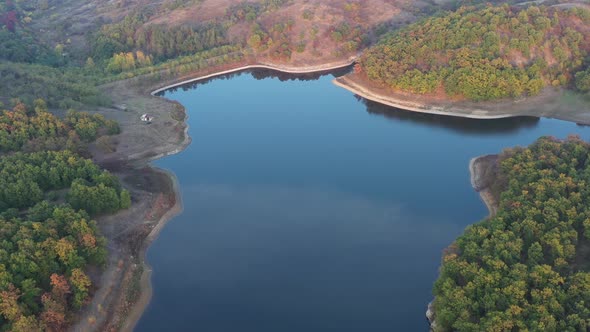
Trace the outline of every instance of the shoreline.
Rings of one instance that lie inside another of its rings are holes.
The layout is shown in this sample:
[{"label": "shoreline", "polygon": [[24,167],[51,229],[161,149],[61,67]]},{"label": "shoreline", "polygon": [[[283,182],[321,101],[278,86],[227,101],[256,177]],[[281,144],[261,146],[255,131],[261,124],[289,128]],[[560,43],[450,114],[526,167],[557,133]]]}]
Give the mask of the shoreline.
[{"label": "shoreline", "polygon": [[156,89],[150,92],[150,95],[155,96],[159,93],[179,86],[229,74],[240,72],[253,69],[267,69],[289,74],[310,74],[327,71],[331,71],[344,68],[353,65],[356,60],[357,56],[353,56],[345,60],[319,65],[296,67],[292,67],[276,65],[265,63],[251,64],[200,76],[167,85]]},{"label": "shoreline", "polygon": [[152,167],[154,169],[163,173],[171,179],[176,200],[175,204],[167,211],[165,212],[152,230],[144,240],[140,254],[143,270],[140,279],[140,295],[118,331],[133,331],[151,301],[153,290],[151,279],[153,271],[152,267],[147,262],[147,251],[153,242],[157,238],[164,227],[176,216],[182,213],[183,209],[182,196],[180,190],[180,185],[176,176],[173,172],[163,169]]},{"label": "shoreline", "polygon": [[497,210],[497,203],[493,196],[488,184],[480,184],[484,175],[481,170],[481,167],[490,167],[491,162],[495,164],[498,158],[498,155],[493,154],[489,155],[484,155],[472,158],[469,163],[470,177],[471,184],[474,190],[479,193],[480,198],[488,209],[488,218],[492,217],[496,214]]},{"label": "shoreline", "polygon": [[[153,161],[182,152],[191,142],[187,121],[190,115],[185,109],[185,118],[181,122],[184,126],[184,140],[174,145],[173,149],[145,157],[135,156],[131,159],[142,164],[146,164],[154,170],[165,174],[173,183],[175,199],[175,204],[163,214],[143,241],[140,254],[143,270],[140,281],[140,295],[123,321],[120,330],[125,331],[132,331],[141,318],[151,300],[152,292],[151,278],[153,270],[146,260],[147,251],[160,232],[170,220],[182,212],[183,206],[179,183],[174,173],[151,165]],[[266,69],[289,74],[309,74],[340,69],[353,65],[358,57],[352,56],[347,59],[317,65],[287,66],[265,63],[248,64],[207,74],[207,69],[194,73],[195,77],[176,82],[170,80],[163,82],[164,86],[152,85],[152,89],[141,90],[135,90],[136,94],[147,97],[156,97],[169,105],[172,101],[155,94],[180,86],[224,75],[255,69]],[[423,113],[478,119],[495,119],[519,116],[532,116],[527,114],[518,114],[506,113],[487,115],[488,111],[480,110],[480,114],[475,114],[445,111],[442,107],[434,109],[427,109],[425,105],[415,102],[404,100],[393,102],[387,97],[371,91],[370,87],[364,87],[346,75],[334,79],[332,83],[362,97],[385,105]],[[485,155],[471,159],[469,165],[472,187],[479,193],[491,216],[495,213],[496,209],[493,197],[487,186],[483,187],[479,186],[480,164],[486,162],[485,158],[489,158],[495,155]]]},{"label": "shoreline", "polygon": [[398,99],[392,96],[387,96],[371,90],[371,88],[364,86],[345,76],[334,79],[332,82],[336,85],[366,99],[385,105],[404,110],[415,112],[430,114],[450,116],[477,119],[498,119],[514,117],[523,115],[509,113],[497,114],[487,114],[489,111],[476,109],[466,112],[448,111],[443,107],[428,106],[425,104]]},{"label": "shoreline", "polygon": [[[150,167],[167,175],[173,183],[176,202],[174,206],[164,213],[156,225],[144,240],[142,247],[141,260],[143,267],[140,284],[140,296],[125,319],[120,331],[128,332],[133,331],[150,303],[153,292],[151,280],[153,269],[147,262],[146,255],[151,244],[157,237],[166,224],[173,218],[181,213],[183,209],[182,197],[178,180],[173,172],[155,167],[150,163]],[[356,57],[351,57],[347,60],[329,64],[301,67],[286,67],[269,64],[251,64],[203,75],[166,85],[153,90],[148,94],[168,100],[156,94],[179,86],[225,75],[253,69],[267,69],[290,74],[307,74],[335,70],[350,66],[355,63]],[[483,159],[497,155],[484,155],[470,159],[469,163],[470,181],[474,190],[479,193],[481,199],[487,207],[490,216],[494,215],[496,209],[490,193],[487,187],[480,188],[478,183],[480,177],[478,164],[486,161]],[[354,83],[357,87],[353,88],[340,81],[352,82],[344,75],[331,81],[336,85],[350,91],[364,98],[393,107],[406,109],[407,104],[395,103],[380,99],[380,95],[376,95]],[[409,111],[477,119],[494,119],[514,117],[520,115],[504,114],[491,116],[450,112],[441,110],[427,110],[419,108],[419,104],[415,104],[414,109],[408,108]],[[156,155],[144,160],[148,163],[183,151],[191,142],[187,121],[190,115],[185,110],[186,118],[182,121],[185,125],[184,134],[184,140],[177,148],[172,151]],[[433,306],[434,300],[428,304],[427,317],[431,329],[436,326],[435,312]]]},{"label": "shoreline", "polygon": [[[143,271],[140,278],[140,295],[123,321],[120,331],[131,331],[135,328],[151,301],[153,291],[151,279],[153,270],[151,266],[147,263],[147,252],[149,248],[166,224],[183,211],[183,205],[179,182],[176,176],[173,172],[154,166],[150,163],[159,159],[182,152],[189,146],[192,140],[189,134],[189,125],[186,123],[190,115],[185,109],[185,119],[182,121],[185,126],[184,131],[184,140],[177,145],[175,149],[165,152],[140,160],[140,163],[144,163],[157,172],[161,172],[167,176],[172,182],[174,190],[175,200],[175,204],[162,215],[153,228],[143,241],[140,256]],[[158,88],[150,92],[150,95],[171,102],[165,98],[156,96],[157,93],[186,84],[200,81],[224,75],[252,69],[267,69],[290,74],[310,74],[320,72],[336,70],[350,66],[354,64],[356,57],[353,56],[346,60],[319,65],[296,67],[285,67],[269,64],[253,64],[216,72],[181,81]]]},{"label": "shoreline", "polygon": [[[462,101],[464,102],[440,101],[430,101],[418,102],[421,98],[425,99],[429,97],[412,94],[403,94],[385,91],[379,91],[381,88],[373,87],[365,83],[354,74],[350,74],[333,79],[332,83],[365,99],[385,105],[410,112],[485,120],[504,119],[518,117],[552,118],[584,125],[590,125],[590,104],[583,101],[581,97],[574,101],[563,101],[564,97],[569,91],[546,88],[542,94],[524,99],[492,101],[479,107],[476,102]],[[568,102],[573,104],[568,106]]]},{"label": "shoreline", "polygon": [[162,215],[153,228],[143,241],[140,253],[140,258],[143,269],[140,279],[140,293],[138,298],[125,318],[119,331],[132,332],[135,328],[151,301],[153,290],[151,279],[153,270],[151,266],[147,262],[147,252],[153,241],[157,239],[163,228],[175,217],[182,213],[184,208],[180,188],[180,184],[175,174],[171,171],[153,166],[152,162],[165,157],[177,154],[185,150],[191,144],[192,139],[189,135],[189,126],[187,122],[189,114],[185,112],[184,125],[184,140],[178,144],[177,148],[171,151],[158,154],[145,160],[149,167],[156,171],[164,174],[171,180],[175,199],[175,204]]},{"label": "shoreline", "polygon": [[[177,145],[175,149],[145,158],[140,158],[140,163],[146,163],[153,169],[167,175],[173,184],[176,203],[169,210],[164,213],[144,240],[140,254],[143,270],[140,281],[140,295],[130,311],[125,318],[121,327],[120,331],[132,331],[140,320],[151,300],[153,291],[151,281],[153,269],[147,262],[146,255],[151,244],[158,236],[161,231],[170,220],[182,212],[183,206],[179,183],[174,173],[151,165],[153,161],[182,152],[191,142],[187,121],[190,115],[185,109],[186,118],[181,122],[185,125],[184,132],[184,140]],[[250,64],[202,75],[196,74],[198,76],[156,88],[149,92],[149,96],[157,97],[169,103],[173,102],[155,94],[180,86],[224,75],[255,69],[267,69],[290,74],[309,74],[340,69],[353,65],[358,57],[352,56],[347,59],[321,65],[290,67],[265,63]],[[491,216],[493,204],[484,193],[485,189],[478,190],[475,185],[478,171],[476,165],[485,155],[471,159],[469,166],[471,175],[471,183],[475,190],[479,192],[482,200],[488,208]],[[341,80],[349,81],[348,77],[344,76],[333,80],[334,84],[368,99],[390,106],[400,108],[404,105],[385,102],[370,96],[370,92],[364,93],[341,83]],[[444,111],[433,112],[428,110],[420,109],[415,106],[418,112],[461,117],[470,117],[459,113],[451,113]],[[484,119],[505,118],[515,115],[503,115],[492,117],[487,117],[474,114],[473,118]]]},{"label": "shoreline", "polygon": [[[470,181],[472,187],[479,195],[488,210],[488,214],[487,218],[494,216],[497,210],[497,206],[492,194],[489,189],[489,185],[485,185],[479,184],[482,180],[483,175],[481,171],[481,167],[489,167],[491,163],[496,163],[499,155],[493,154],[489,155],[483,155],[472,158],[469,163]],[[429,331],[436,331],[436,313],[434,305],[435,298],[427,304],[426,318],[429,324]]]},{"label": "shoreline", "polygon": [[[122,318],[116,331],[133,331],[150,302],[152,295],[151,275],[153,270],[147,262],[147,251],[152,243],[159,235],[161,231],[172,219],[183,211],[182,196],[180,190],[180,185],[175,174],[169,170],[157,167],[151,164],[155,160],[180,153],[189,146],[192,140],[188,133],[189,127],[186,121],[189,117],[187,113],[183,121],[184,127],[183,140],[175,144],[173,149],[161,152],[155,155],[129,155],[127,160],[120,159],[116,162],[124,163],[131,162],[130,169],[148,168],[151,172],[160,174],[171,182],[174,204],[164,211],[153,225],[149,232],[141,241],[138,257],[138,262],[142,267],[142,272],[139,278],[139,295],[127,313],[121,316],[116,312],[121,304],[116,301],[129,289],[129,282],[126,278],[128,268],[115,267],[120,287],[119,291],[113,292],[109,290],[103,299],[96,303],[100,312],[103,312],[103,303],[110,300],[114,305],[113,313],[105,317],[105,322],[97,325],[93,324],[80,328],[79,324],[83,323],[83,319],[68,327],[68,331],[84,331],[88,329],[92,331],[107,331],[106,327],[114,317]],[[121,251],[109,255],[109,259],[115,257],[111,264],[122,261]],[[103,288],[112,288],[112,278],[107,278],[108,282],[102,285],[96,292],[97,293]],[[134,218],[145,222],[143,216]],[[134,265],[132,260],[127,263]],[[90,301],[95,301],[94,296]]]}]

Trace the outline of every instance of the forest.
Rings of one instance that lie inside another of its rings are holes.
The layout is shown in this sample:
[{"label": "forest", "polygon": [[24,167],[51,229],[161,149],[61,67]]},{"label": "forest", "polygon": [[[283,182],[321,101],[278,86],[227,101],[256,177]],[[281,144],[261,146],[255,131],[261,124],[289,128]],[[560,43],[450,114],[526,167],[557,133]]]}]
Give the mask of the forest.
[{"label": "forest", "polygon": [[163,25],[143,25],[154,14],[149,10],[142,10],[127,16],[121,21],[96,27],[95,31],[88,32],[88,48],[72,50],[69,39],[52,47],[37,38],[30,23],[43,13],[47,6],[36,6],[36,1],[0,2],[0,60],[0,92],[0,102],[7,103],[15,97],[27,104],[32,104],[37,97],[45,100],[49,107],[62,109],[77,108],[85,106],[111,106],[111,100],[101,93],[98,86],[103,83],[146,74],[160,76],[194,70],[213,63],[217,64],[242,59],[241,48],[227,41],[224,25],[215,23],[207,24],[185,25],[169,28]]},{"label": "forest", "polygon": [[138,13],[125,17],[123,21],[112,24],[104,25],[90,40],[94,60],[101,59],[109,59],[118,53],[141,50],[147,55],[161,61],[184,55],[192,54],[212,48],[229,44],[226,34],[226,28],[220,24],[211,23],[188,26],[169,27],[162,25],[146,24],[153,14],[148,8]]},{"label": "forest", "polygon": [[[94,61],[102,61],[107,59],[107,70],[116,73],[150,65],[183,56],[188,56],[201,52],[225,46],[230,46],[244,48],[244,40],[230,40],[227,34],[229,28],[233,25],[242,21],[254,23],[259,15],[279,8],[289,2],[284,0],[267,0],[255,3],[241,2],[229,7],[225,16],[205,23],[196,23],[174,26],[169,26],[161,24],[149,24],[150,19],[171,9],[166,7],[157,9],[151,7],[142,9],[131,15],[126,16],[122,21],[104,25],[93,35],[88,39],[92,50],[91,56]],[[272,35],[275,39],[276,57],[284,57],[289,58],[294,47],[288,37],[282,33],[289,25],[289,21],[275,25],[268,32],[264,32],[264,45],[270,47],[274,43],[269,41]],[[249,39],[257,39],[262,31],[260,25],[254,24]],[[254,44],[254,49],[261,50],[260,44]],[[149,58],[149,61],[141,61],[140,58]],[[126,59],[120,55],[127,55]],[[142,56],[137,56],[140,51]]]},{"label": "forest", "polygon": [[560,86],[585,90],[584,71],[589,66],[590,35],[586,32],[590,24],[590,10],[577,8],[561,9],[541,6],[515,7],[503,5],[478,9],[474,7],[462,7],[456,11],[428,18],[387,36],[377,45],[367,51],[360,60],[359,71],[370,80],[389,88],[420,94],[442,94],[452,98],[479,101],[537,95],[547,86]]},{"label": "forest", "polygon": [[86,144],[103,135],[116,134],[119,130],[118,124],[99,115],[92,115],[81,112],[69,111],[63,120],[48,112],[46,103],[38,98],[30,108],[18,101],[12,111],[4,110],[0,116],[0,331],[62,331],[73,318],[73,313],[85,304],[92,290],[92,281],[86,270],[90,265],[100,267],[107,263],[106,240],[99,234],[96,223],[90,217],[128,208],[131,204],[131,194],[121,186],[118,179],[89,160],[79,156],[75,151],[84,150]]},{"label": "forest", "polygon": [[96,87],[102,74],[91,64],[76,65],[76,59],[63,50],[63,44],[52,48],[37,39],[29,24],[35,17],[35,11],[47,5],[47,1],[13,1],[0,2],[0,91],[0,110],[9,104],[12,109],[0,111],[0,331],[63,331],[72,321],[76,312],[87,302],[94,289],[89,267],[101,268],[107,263],[106,239],[101,236],[93,217],[127,208],[131,205],[131,194],[121,186],[118,179],[78,153],[86,154],[87,146],[101,136],[117,134],[120,130],[118,124],[99,115],[70,110],[60,118],[49,111],[49,107],[66,109],[88,105],[110,105],[110,101],[102,95]]},{"label": "forest", "polygon": [[94,106],[107,106],[111,104],[109,98],[101,94],[96,86],[99,81],[95,73],[81,68],[71,67],[57,68],[45,65],[9,62],[0,62],[0,86],[1,96],[6,100],[17,98],[28,104],[32,104],[35,99],[41,98],[46,101],[49,107],[65,109],[72,108],[78,108],[85,105]]},{"label": "forest", "polygon": [[83,151],[83,143],[91,142],[101,136],[118,134],[120,130],[118,124],[114,121],[105,119],[103,115],[97,114],[91,115],[84,112],[68,111],[63,120],[48,111],[46,103],[41,99],[36,99],[33,107],[28,107],[19,100],[11,111],[5,109],[0,115],[0,152],[17,151],[23,150],[30,152],[35,151],[67,149],[78,152]]},{"label": "forest", "polygon": [[[0,159],[0,220],[0,231],[3,237],[0,246],[0,326],[10,331],[37,331],[41,329],[59,332],[72,317],[72,310],[79,309],[88,298],[92,284],[85,272],[87,265],[101,266],[106,263],[105,239],[99,235],[95,222],[90,219],[91,215],[116,211],[130,206],[129,193],[120,187],[118,179],[86,159],[81,158],[71,151],[62,151],[27,153],[18,153]],[[68,190],[65,202],[61,202],[60,194],[61,190]]]},{"label": "forest", "polygon": [[590,145],[573,135],[564,141],[545,136],[527,148],[506,149],[499,157],[496,179],[500,194],[497,215],[469,227],[446,252],[434,291],[436,298],[434,304],[437,324],[442,331],[587,331],[590,327],[590,267],[588,263],[590,248],[590,208],[587,203],[590,199]]},{"label": "forest", "polygon": [[[88,40],[91,50],[90,59],[101,67],[106,68],[108,73],[130,72],[137,68],[145,67],[182,57],[226,47],[232,48],[242,53],[263,54],[280,61],[289,61],[295,52],[301,53],[309,47],[308,42],[312,42],[314,50],[318,45],[318,29],[315,25],[309,32],[293,33],[296,20],[292,17],[284,17],[280,19],[262,19],[264,15],[288,5],[293,1],[283,0],[266,0],[257,2],[238,2],[228,7],[224,16],[203,22],[193,22],[181,25],[168,25],[150,22],[153,18],[161,16],[171,8],[165,7],[158,8],[148,7],[137,11],[118,22],[103,25],[97,32],[89,36]],[[368,32],[360,26],[341,21],[329,31],[330,39],[339,46],[333,52],[338,55],[351,53],[368,45]],[[230,37],[229,29],[241,24],[248,27],[247,31]],[[309,9],[302,14],[303,19],[309,20],[314,16]],[[358,6],[347,5],[348,11],[358,11]]]},{"label": "forest", "polygon": [[8,0],[0,3],[0,46],[2,50],[0,53],[0,60],[5,60],[17,62],[35,63],[54,66],[61,63],[60,55],[56,54],[51,48],[44,44],[38,42],[34,32],[27,28],[26,24],[32,21],[31,17],[32,13],[31,8],[35,8],[36,3],[32,5],[31,1],[14,1]]}]

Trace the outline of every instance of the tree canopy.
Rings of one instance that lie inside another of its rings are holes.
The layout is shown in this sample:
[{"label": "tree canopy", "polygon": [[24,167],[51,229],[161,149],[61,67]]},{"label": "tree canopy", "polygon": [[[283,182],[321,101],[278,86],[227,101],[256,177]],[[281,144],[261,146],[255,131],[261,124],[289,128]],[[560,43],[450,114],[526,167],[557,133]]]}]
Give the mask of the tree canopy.
[{"label": "tree canopy", "polygon": [[586,70],[578,72],[575,77],[576,88],[580,91],[586,93],[590,92],[590,68]]},{"label": "tree canopy", "polygon": [[377,45],[366,52],[360,60],[360,68],[368,79],[390,88],[421,94],[444,94],[450,97],[479,101],[538,94],[545,86],[569,86],[577,73],[587,67],[586,58],[590,49],[590,35],[586,32],[590,25],[590,10],[576,8],[562,9],[539,6],[515,7],[504,5],[477,9],[473,7],[463,7],[454,12],[429,18],[387,36]]},{"label": "tree canopy", "polygon": [[590,326],[590,268],[588,252],[590,248],[590,169],[590,145],[575,136],[563,141],[545,136],[529,147],[512,149],[501,153],[496,181],[502,189],[497,215],[467,228],[444,256],[439,278],[434,287],[436,320],[440,330],[467,331],[587,331]]},{"label": "tree canopy", "polygon": [[[40,99],[36,99],[32,108],[18,101],[13,110],[0,113],[0,331],[63,331],[72,318],[73,312],[85,304],[92,290],[92,282],[87,273],[88,265],[101,266],[107,262],[106,241],[99,233],[96,223],[91,220],[91,216],[113,212],[131,205],[130,193],[122,187],[117,178],[89,160],[81,157],[75,152],[101,134],[115,134],[119,129],[117,123],[98,115],[69,111],[63,120],[48,112],[46,103]],[[20,150],[38,152],[25,153]]]},{"label": "tree canopy", "polygon": [[[95,222],[90,219],[91,215],[114,212],[120,209],[129,207],[130,201],[129,193],[121,187],[117,178],[106,171],[102,170],[90,160],[82,158],[69,150],[28,153],[17,153],[0,158],[0,324],[3,330],[26,331],[45,329],[56,331],[62,330],[71,317],[71,310],[79,308],[85,303],[91,290],[91,281],[84,271],[88,265],[103,265],[106,259],[105,239],[99,235]],[[56,196],[49,194],[66,190],[66,204],[51,203],[46,199]]]},{"label": "tree canopy", "polygon": [[80,140],[87,142],[93,141],[100,136],[106,134],[110,135],[119,133],[119,125],[114,121],[105,119],[102,115],[97,114],[91,115],[84,112],[68,111],[64,121],[48,111],[44,100],[38,99],[34,103],[34,107],[28,108],[25,104],[18,102],[12,110],[4,110],[0,115],[0,152],[25,150],[26,151],[53,150],[69,149],[75,151],[81,149]]}]

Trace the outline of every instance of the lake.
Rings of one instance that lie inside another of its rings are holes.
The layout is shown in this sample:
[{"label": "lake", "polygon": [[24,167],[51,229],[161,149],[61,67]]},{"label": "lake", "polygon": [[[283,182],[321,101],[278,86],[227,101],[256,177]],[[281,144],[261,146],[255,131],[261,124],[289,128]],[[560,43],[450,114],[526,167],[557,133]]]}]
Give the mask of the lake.
[{"label": "lake", "polygon": [[211,332],[428,331],[425,313],[441,259],[441,253],[467,226],[484,218],[488,212],[470,183],[468,165],[470,159],[480,155],[500,152],[505,147],[530,144],[540,136],[551,135],[563,138],[573,133],[590,139],[590,129],[558,120],[527,118],[496,120],[471,120],[405,112],[362,100],[331,83],[332,75],[306,75],[297,77],[265,71],[256,71],[214,79],[164,92],[165,97],[181,102],[187,109],[192,144],[182,153],[159,160],[154,164],[177,174],[185,210],[165,226],[159,237],[148,250],[147,259],[153,270],[153,298],[137,327],[136,331],[196,331]]}]

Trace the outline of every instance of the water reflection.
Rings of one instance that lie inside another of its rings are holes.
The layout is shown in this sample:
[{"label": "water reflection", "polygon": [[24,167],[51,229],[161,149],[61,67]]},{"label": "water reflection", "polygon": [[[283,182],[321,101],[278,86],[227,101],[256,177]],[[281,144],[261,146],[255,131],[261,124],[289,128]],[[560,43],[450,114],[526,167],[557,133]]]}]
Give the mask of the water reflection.
[{"label": "water reflection", "polygon": [[465,134],[490,135],[502,135],[517,132],[522,129],[531,129],[537,127],[540,119],[536,117],[518,117],[502,119],[494,119],[482,120],[431,114],[408,111],[392,107],[368,100],[359,96],[354,96],[360,101],[365,104],[367,112],[372,115],[380,116],[392,121],[400,122],[406,122],[433,127],[441,127]]},{"label": "water reflection", "polygon": [[[415,280],[423,280],[427,285],[439,258],[430,251],[432,244],[442,247],[461,230],[462,226],[450,224],[443,219],[420,219],[395,201],[381,200],[322,188],[263,185],[201,184],[184,182],[184,197],[190,197],[191,206],[187,206],[184,214],[191,214],[193,231],[168,229],[174,239],[165,251],[152,251],[151,260],[159,260],[157,277],[175,282],[155,283],[155,300],[138,331],[187,331],[191,329],[216,332],[237,331],[259,332],[264,331],[298,332],[303,331],[385,331],[394,324],[402,331],[416,331],[416,325],[425,326],[422,319],[423,298],[417,295]],[[173,313],[173,318],[182,317],[186,319],[153,319],[153,311]],[[412,252],[412,260],[431,264],[408,263],[406,252]],[[404,298],[405,307],[397,305],[396,298]],[[183,266],[182,277],[178,278],[178,265]],[[186,302],[187,294],[191,294],[190,304]],[[354,311],[354,316],[342,315]]]},{"label": "water reflection", "polygon": [[272,78],[277,78],[280,82],[289,81],[312,81],[319,80],[322,76],[331,75],[334,77],[340,77],[350,72],[353,66],[347,66],[336,70],[322,71],[311,73],[304,73],[298,74],[288,73],[270,69],[257,69],[245,70],[233,73],[220,75],[174,87],[156,94],[158,96],[162,96],[168,93],[173,93],[179,91],[189,91],[217,80],[230,80],[245,74],[250,75],[257,80],[262,80]]},{"label": "water reflection", "polygon": [[287,73],[273,70],[265,69],[258,69],[250,71],[249,72],[255,79],[260,80],[271,78],[277,78],[280,82],[287,81],[310,81],[317,80],[326,75],[331,75],[335,77],[339,77],[344,75],[350,72],[352,67],[350,66],[339,69],[327,71],[315,72],[316,73],[295,74]]},{"label": "water reflection", "polygon": [[[535,117],[519,117],[503,119],[483,120],[437,115],[407,111],[368,100],[355,94],[355,98],[365,104],[367,112],[372,115],[378,115],[393,121],[400,121],[440,128],[446,128],[464,134],[489,135],[501,135],[517,132],[522,129],[531,129],[537,127],[540,119]],[[352,65],[337,70],[300,74],[294,74],[268,69],[254,69],[221,75],[171,88],[165,93],[173,93],[179,91],[189,91],[218,80],[230,80],[245,75],[249,75],[257,80],[262,80],[275,78],[282,82],[289,81],[315,81],[325,76],[330,75],[334,77],[339,77],[350,72]],[[163,92],[157,95],[161,96],[165,94]]]}]

